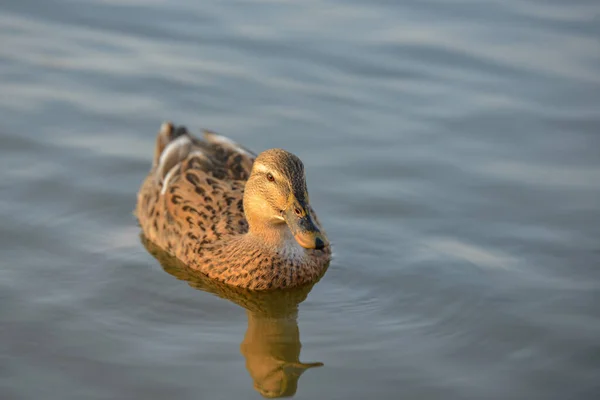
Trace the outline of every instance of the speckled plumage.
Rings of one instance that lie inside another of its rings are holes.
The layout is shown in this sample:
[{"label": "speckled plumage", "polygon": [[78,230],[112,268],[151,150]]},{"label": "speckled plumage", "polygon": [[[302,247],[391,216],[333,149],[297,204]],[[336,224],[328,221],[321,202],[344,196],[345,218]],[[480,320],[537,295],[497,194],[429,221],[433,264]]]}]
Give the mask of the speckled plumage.
[{"label": "speckled plumage", "polygon": [[[282,150],[272,149],[260,154],[256,164],[257,156],[226,138],[207,131],[203,140],[192,137],[184,127],[176,127],[169,123],[164,123],[158,135],[152,169],[139,190],[136,210],[136,214],[145,236],[154,243],[182,261],[191,268],[221,282],[254,290],[294,287],[318,280],[327,267],[332,252],[327,244],[323,249],[301,247],[294,239],[288,228],[283,226],[284,206],[296,212],[299,223],[292,226],[302,230],[307,226],[306,221],[315,223],[297,236],[302,239],[318,237],[326,241],[325,235],[308,201],[302,162],[293,155]],[[263,177],[267,170],[278,177],[274,190]],[[249,178],[252,183],[248,194],[244,194]]]}]

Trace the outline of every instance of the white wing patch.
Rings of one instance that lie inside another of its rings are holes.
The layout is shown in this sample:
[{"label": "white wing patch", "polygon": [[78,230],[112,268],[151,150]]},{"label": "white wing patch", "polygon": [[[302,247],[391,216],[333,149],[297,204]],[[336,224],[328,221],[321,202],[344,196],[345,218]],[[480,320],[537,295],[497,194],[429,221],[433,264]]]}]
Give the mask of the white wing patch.
[{"label": "white wing patch", "polygon": [[[161,195],[165,194],[168,188],[171,179],[178,169],[181,169],[183,161],[190,157],[197,157],[201,158],[205,162],[210,163],[210,159],[200,150],[197,148],[190,152],[181,152],[182,148],[179,148],[179,154],[176,155],[182,157],[176,164],[171,167],[163,179],[161,191]],[[185,146],[185,143],[181,145],[181,146]],[[178,151],[176,149],[172,151]],[[182,138],[176,139],[178,140]]]},{"label": "white wing patch", "polygon": [[171,168],[164,178],[160,194],[163,195],[165,194],[168,188],[168,186],[172,177],[175,173],[180,167],[182,163],[178,163]]},{"label": "white wing patch", "polygon": [[173,167],[178,164],[188,156],[192,145],[192,141],[188,136],[184,135],[174,140],[168,144],[160,155],[156,173],[157,182],[159,182],[165,178],[167,174],[171,172]]}]

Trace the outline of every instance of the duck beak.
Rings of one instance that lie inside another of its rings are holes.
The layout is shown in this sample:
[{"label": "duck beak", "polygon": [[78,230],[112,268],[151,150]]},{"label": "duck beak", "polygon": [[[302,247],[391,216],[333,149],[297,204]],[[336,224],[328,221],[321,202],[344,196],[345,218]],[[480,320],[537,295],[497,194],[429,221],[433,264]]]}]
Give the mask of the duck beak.
[{"label": "duck beak", "polygon": [[309,249],[322,249],[328,245],[328,241],[326,237],[319,229],[315,223],[310,213],[308,205],[294,200],[289,208],[284,212],[284,218],[296,241],[303,247]]}]

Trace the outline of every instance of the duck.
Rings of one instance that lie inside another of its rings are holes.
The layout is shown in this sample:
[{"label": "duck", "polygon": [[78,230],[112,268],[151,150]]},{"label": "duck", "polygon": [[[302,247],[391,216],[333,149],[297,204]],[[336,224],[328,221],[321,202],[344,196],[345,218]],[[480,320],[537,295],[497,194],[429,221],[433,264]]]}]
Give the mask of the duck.
[{"label": "duck", "polygon": [[178,259],[189,268],[224,284],[257,291],[292,288],[316,282],[323,276],[330,262],[332,252],[328,238],[314,210],[310,205],[303,163],[297,156],[285,150],[276,148],[266,150],[257,155],[229,138],[206,130],[201,138],[191,135],[185,126],[178,126],[169,121],[162,124],[157,135],[151,169],[138,191],[135,213],[144,236],[157,246]]}]

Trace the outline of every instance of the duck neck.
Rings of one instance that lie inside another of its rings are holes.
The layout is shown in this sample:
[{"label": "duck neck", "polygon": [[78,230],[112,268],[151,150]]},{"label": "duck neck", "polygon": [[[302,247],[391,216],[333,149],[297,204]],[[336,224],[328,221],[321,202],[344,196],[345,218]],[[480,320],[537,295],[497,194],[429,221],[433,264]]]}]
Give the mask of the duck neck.
[{"label": "duck neck", "polygon": [[275,249],[281,249],[293,247],[297,247],[301,248],[294,238],[287,225],[280,223],[276,224],[272,223],[251,223],[249,229],[248,236],[253,239],[260,241],[268,247]]}]

